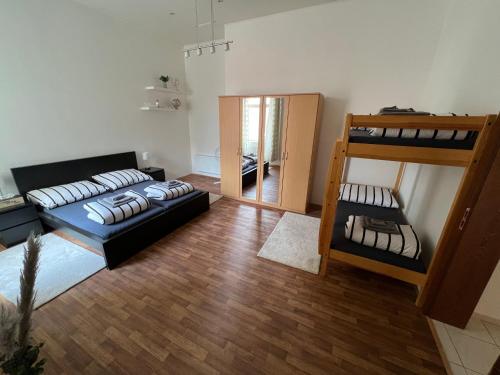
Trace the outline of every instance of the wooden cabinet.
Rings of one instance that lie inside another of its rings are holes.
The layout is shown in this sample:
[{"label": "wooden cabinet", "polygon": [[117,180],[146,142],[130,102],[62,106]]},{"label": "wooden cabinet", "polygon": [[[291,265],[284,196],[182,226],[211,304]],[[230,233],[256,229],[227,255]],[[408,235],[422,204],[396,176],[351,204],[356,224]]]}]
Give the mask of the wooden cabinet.
[{"label": "wooden cabinet", "polygon": [[221,190],[224,195],[250,202],[302,213],[306,212],[311,184],[322,95],[314,93],[308,94],[264,95],[260,96],[227,96],[219,98],[219,110],[221,157]]}]

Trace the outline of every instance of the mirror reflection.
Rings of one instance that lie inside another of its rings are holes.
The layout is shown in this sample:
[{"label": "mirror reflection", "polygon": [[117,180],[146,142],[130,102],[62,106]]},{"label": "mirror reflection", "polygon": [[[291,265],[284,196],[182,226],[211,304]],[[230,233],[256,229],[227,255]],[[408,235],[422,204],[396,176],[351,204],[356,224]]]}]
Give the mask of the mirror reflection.
[{"label": "mirror reflection", "polygon": [[279,193],[282,157],[282,140],[284,117],[284,98],[272,97],[265,97],[264,133],[263,158],[263,166],[262,201],[268,203],[279,203]]},{"label": "mirror reflection", "polygon": [[241,162],[242,196],[248,199],[257,200],[257,195],[258,162],[259,146],[260,116],[260,104],[261,100],[258,96],[254,98],[244,98],[242,105],[242,123]]}]

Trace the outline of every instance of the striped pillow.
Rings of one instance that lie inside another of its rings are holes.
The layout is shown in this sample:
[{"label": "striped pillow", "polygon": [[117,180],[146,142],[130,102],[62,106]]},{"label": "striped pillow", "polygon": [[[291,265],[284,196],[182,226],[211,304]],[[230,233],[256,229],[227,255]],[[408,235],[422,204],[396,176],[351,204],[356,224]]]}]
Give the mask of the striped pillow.
[{"label": "striped pillow", "polygon": [[106,188],[96,183],[84,180],[67,184],[54,186],[30,191],[26,194],[28,199],[33,203],[49,209],[51,209],[95,196],[99,195],[106,192]]},{"label": "striped pillow", "polygon": [[152,177],[139,171],[135,169],[124,169],[100,174],[92,176],[92,180],[93,179],[100,184],[106,186],[112,191],[135,184],[145,181],[152,180]]},{"label": "striped pillow", "polygon": [[418,259],[421,252],[421,244],[416,234],[411,225],[404,225],[396,224],[399,234],[394,234],[371,230],[363,227],[363,217],[360,216],[350,215],[345,226],[345,238],[349,240],[360,244],[364,246],[372,247],[384,251],[388,251],[414,259]]},{"label": "striped pillow", "polygon": [[125,193],[124,194],[135,199],[116,207],[110,207],[104,204],[99,201],[86,203],[83,207],[88,213],[87,217],[92,220],[100,224],[104,224],[108,225],[120,222],[130,217],[150,209],[151,205],[148,199],[139,193],[130,190]]},{"label": "striped pillow", "polygon": [[143,190],[147,193],[147,197],[157,200],[169,200],[177,198],[194,191],[194,187],[190,183],[186,183],[181,181],[174,180],[170,182],[177,182],[177,186],[169,187],[169,183],[169,182],[164,182],[148,186]]},{"label": "striped pillow", "polygon": [[474,131],[447,130],[429,129],[411,129],[389,128],[367,128],[371,136],[379,137],[398,138],[426,139],[447,140],[466,140],[474,135]]},{"label": "striped pillow", "polygon": [[376,206],[391,208],[398,208],[399,206],[397,200],[393,195],[391,189],[386,187],[381,187],[366,185],[351,184],[347,183],[348,184],[340,184],[339,200]]}]

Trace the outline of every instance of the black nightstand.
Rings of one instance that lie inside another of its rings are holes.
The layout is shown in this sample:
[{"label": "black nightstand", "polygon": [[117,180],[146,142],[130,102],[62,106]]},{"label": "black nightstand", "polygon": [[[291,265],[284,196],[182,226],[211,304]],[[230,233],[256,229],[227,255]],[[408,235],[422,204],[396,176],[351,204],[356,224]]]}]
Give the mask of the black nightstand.
[{"label": "black nightstand", "polygon": [[30,203],[26,203],[25,205],[14,207],[11,209],[7,209],[0,211],[0,242],[4,247],[9,247],[22,242],[26,240],[31,231],[33,231],[38,234],[43,234],[43,228],[39,218],[38,214],[34,205]]},{"label": "black nightstand", "polygon": [[165,181],[165,172],[163,168],[151,167],[147,168],[144,168],[140,169],[140,171],[152,177],[154,180],[159,181]]}]

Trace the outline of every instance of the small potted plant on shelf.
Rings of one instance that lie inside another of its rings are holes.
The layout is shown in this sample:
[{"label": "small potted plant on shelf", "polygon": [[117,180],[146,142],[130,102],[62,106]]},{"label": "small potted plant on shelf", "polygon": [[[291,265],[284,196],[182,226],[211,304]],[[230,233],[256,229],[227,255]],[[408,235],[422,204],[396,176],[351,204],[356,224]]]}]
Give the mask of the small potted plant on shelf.
[{"label": "small potted plant on shelf", "polygon": [[169,75],[165,76],[161,75],[159,79],[162,83],[162,85],[164,88],[168,88]]}]

